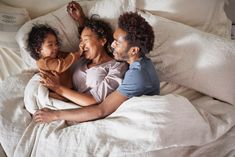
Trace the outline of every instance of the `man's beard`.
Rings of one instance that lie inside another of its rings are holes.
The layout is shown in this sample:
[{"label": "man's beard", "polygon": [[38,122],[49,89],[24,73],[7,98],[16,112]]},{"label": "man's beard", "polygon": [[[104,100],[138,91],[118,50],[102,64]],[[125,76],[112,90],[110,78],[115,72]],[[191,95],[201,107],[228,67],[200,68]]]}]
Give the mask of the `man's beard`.
[{"label": "man's beard", "polygon": [[[117,58],[116,59],[115,54],[114,56],[115,60],[121,62],[127,62],[129,59],[128,52],[130,48],[128,46],[128,49],[127,47],[123,56],[116,55],[119,57]],[[115,51],[115,50],[114,49],[114,51]]]},{"label": "man's beard", "polygon": [[115,58],[116,61],[121,62],[127,62],[128,60],[128,58],[124,57],[126,58],[123,57],[121,58]]}]

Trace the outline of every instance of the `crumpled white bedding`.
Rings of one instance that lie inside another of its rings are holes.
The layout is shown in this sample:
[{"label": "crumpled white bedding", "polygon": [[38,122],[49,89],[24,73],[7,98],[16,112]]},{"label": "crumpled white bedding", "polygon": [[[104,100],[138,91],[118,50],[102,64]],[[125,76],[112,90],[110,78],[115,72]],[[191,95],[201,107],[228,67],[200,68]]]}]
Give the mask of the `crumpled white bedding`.
[{"label": "crumpled white bedding", "polygon": [[[235,107],[229,104],[211,98],[207,96],[198,94],[197,97],[191,97],[188,99],[180,95],[181,92],[171,88],[165,84],[162,90],[166,95],[158,96],[149,96],[135,97],[130,99],[120,106],[117,111],[112,114],[105,119],[77,124],[69,127],[64,121],[58,121],[48,124],[35,124],[31,119],[31,117],[24,107],[23,98],[25,86],[34,73],[32,72],[23,72],[23,73],[13,76],[3,82],[0,86],[0,139],[1,145],[7,156],[24,156],[22,157],[32,156],[114,156],[176,156],[176,152],[180,154],[179,156],[185,157],[206,156],[215,156],[216,152],[221,156],[232,157],[235,153]],[[184,95],[189,95],[186,90],[181,90]],[[170,95],[167,91],[173,92]],[[193,91],[188,90],[189,93]]]},{"label": "crumpled white bedding", "polygon": [[53,109],[61,109],[78,108],[79,106],[72,103],[69,103],[55,99],[49,97],[49,90],[44,86],[40,83],[41,78],[39,74],[40,73],[36,73],[29,81],[25,88],[24,97],[24,103],[27,110],[28,111],[32,114],[34,114],[37,110],[45,107]]},{"label": "crumpled white bedding", "polygon": [[14,74],[19,73],[25,68],[25,66],[21,57],[19,53],[18,54],[19,50],[17,49],[13,49],[0,47],[0,83],[9,76]]}]

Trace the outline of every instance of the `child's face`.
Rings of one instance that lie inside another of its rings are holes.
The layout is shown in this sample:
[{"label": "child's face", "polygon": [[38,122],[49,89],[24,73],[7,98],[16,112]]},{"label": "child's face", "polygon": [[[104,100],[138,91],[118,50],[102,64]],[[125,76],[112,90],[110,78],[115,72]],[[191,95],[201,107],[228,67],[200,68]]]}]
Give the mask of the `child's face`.
[{"label": "child's face", "polygon": [[51,34],[48,34],[46,38],[45,38],[43,43],[42,44],[40,51],[42,57],[47,57],[56,58],[57,56],[59,47],[56,39],[55,35]]}]

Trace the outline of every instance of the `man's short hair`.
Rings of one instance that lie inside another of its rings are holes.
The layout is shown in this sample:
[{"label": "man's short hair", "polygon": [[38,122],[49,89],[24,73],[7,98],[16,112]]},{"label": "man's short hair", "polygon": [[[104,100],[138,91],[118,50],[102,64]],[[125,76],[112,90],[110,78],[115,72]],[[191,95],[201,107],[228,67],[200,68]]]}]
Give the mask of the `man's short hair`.
[{"label": "man's short hair", "polygon": [[127,12],[120,16],[118,20],[118,27],[127,32],[125,39],[131,47],[132,46],[138,46],[142,55],[149,53],[153,48],[154,42],[154,33],[152,28],[148,22],[142,17],[136,13],[132,12]]}]

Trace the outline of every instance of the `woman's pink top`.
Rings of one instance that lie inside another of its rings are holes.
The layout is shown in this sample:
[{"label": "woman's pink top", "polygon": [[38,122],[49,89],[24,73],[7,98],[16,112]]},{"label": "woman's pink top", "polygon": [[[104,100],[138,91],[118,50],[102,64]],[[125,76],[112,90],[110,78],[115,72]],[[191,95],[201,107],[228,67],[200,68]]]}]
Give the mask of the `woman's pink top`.
[{"label": "woman's pink top", "polygon": [[73,75],[73,86],[78,92],[90,94],[95,98],[97,102],[101,102],[112,92],[116,90],[116,89],[121,83],[123,79],[124,75],[127,70],[128,67],[126,63],[120,62],[115,61],[117,60],[112,60],[102,64],[89,68],[87,67],[88,61],[82,58],[76,66]]}]

